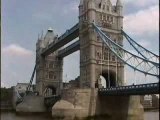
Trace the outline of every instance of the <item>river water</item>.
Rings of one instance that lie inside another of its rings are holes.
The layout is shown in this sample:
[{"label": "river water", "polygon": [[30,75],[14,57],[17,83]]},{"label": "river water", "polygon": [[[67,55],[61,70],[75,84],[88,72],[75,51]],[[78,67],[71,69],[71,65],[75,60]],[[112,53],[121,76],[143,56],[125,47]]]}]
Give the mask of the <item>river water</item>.
[{"label": "river water", "polygon": [[[13,112],[1,112],[1,120],[58,120],[56,119],[51,118],[51,115],[43,114],[45,115],[17,115]],[[159,112],[145,112],[144,116],[144,120],[159,120]]]}]

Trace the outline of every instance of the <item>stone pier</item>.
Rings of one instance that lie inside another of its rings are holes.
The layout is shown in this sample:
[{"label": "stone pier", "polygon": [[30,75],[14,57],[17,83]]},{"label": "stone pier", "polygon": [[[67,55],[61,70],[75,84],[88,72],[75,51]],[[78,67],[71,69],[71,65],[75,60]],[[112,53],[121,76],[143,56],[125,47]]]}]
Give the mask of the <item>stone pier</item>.
[{"label": "stone pier", "polygon": [[55,117],[59,117],[64,118],[70,120],[77,118],[79,118],[94,117],[98,118],[98,117],[102,118],[103,115],[104,120],[143,120],[143,108],[141,104],[140,103],[140,97],[138,96],[99,96],[98,94],[98,90],[96,89],[73,89],[71,90],[63,91],[62,100],[58,101],[52,108],[52,116]]}]

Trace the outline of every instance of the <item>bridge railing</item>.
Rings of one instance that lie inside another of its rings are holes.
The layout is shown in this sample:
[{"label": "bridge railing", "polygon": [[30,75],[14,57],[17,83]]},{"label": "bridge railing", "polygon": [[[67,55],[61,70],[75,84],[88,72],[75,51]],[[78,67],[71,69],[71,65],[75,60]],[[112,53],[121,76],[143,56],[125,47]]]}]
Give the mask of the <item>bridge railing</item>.
[{"label": "bridge railing", "polygon": [[68,30],[63,34],[59,37],[57,42],[61,41],[62,40],[70,34],[77,30],[78,28],[79,30],[79,24],[77,22],[77,24],[73,26],[73,27]]},{"label": "bridge railing", "polygon": [[150,83],[148,84],[133,85],[123,86],[114,87],[106,88],[100,88],[99,91],[100,94],[124,94],[122,95],[129,94],[134,94],[132,95],[137,94],[158,94],[159,92],[159,83]]}]

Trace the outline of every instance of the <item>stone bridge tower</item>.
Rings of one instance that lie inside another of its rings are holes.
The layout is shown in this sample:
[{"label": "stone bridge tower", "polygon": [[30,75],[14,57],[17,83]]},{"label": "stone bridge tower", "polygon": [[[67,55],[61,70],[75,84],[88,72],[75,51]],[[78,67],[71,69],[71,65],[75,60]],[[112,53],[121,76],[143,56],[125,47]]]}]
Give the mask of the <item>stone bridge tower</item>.
[{"label": "stone bridge tower", "polygon": [[45,48],[52,42],[56,42],[58,38],[57,35],[56,36],[51,28],[49,28],[44,38],[42,37],[38,39],[36,46],[36,66],[37,64],[36,71],[36,89],[39,93],[40,95],[45,96],[47,93],[47,95],[56,94],[60,94],[60,90],[62,87],[62,72],[63,60],[57,57],[58,51],[56,51],[49,55],[44,57],[45,56],[41,56],[41,52],[43,48]]},{"label": "stone bridge tower", "polygon": [[80,84],[82,88],[86,88],[87,87],[92,88],[96,88],[97,86],[99,77],[102,76],[105,78],[106,82],[106,87],[113,86],[122,85],[124,82],[124,65],[119,61],[117,59],[108,49],[104,44],[100,38],[96,33],[93,28],[92,25],[93,21],[97,26],[100,26],[105,33],[113,40],[120,45],[123,46],[123,38],[120,31],[123,26],[122,4],[120,0],[117,0],[116,6],[112,5],[112,4],[110,0],[81,0],[79,7],[79,12],[80,34],[79,36],[80,40],[80,76],[81,76],[80,80]]},{"label": "stone bridge tower", "polygon": [[143,120],[143,109],[140,104],[139,97],[137,96],[102,96],[98,94],[97,84],[99,80],[100,75],[106,79],[107,87],[119,85],[124,85],[124,65],[119,61],[115,57],[108,49],[109,48],[105,47],[93,28],[92,23],[93,22],[98,26],[102,27],[102,30],[113,40],[122,46],[123,46],[123,38],[121,35],[121,27],[123,27],[122,5],[120,1],[121,0],[117,0],[115,7],[111,4],[110,0],[81,0],[79,7],[79,21],[80,29],[79,27],[80,50],[80,83],[81,89],[71,89],[63,91],[62,99],[53,106],[52,111],[52,116],[56,115],[63,117],[63,116],[72,118],[77,117],[97,116],[102,116],[106,115],[106,119],[111,120]]}]

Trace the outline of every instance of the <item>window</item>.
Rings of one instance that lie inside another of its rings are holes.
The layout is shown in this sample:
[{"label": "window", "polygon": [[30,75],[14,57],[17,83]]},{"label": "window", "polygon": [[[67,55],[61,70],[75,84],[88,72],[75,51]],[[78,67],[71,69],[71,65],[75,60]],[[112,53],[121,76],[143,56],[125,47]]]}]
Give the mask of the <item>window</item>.
[{"label": "window", "polygon": [[103,18],[103,14],[101,14],[101,20],[105,19]]},{"label": "window", "polygon": [[112,61],[115,61],[115,57],[116,56],[112,55]]},{"label": "window", "polygon": [[116,43],[116,39],[112,40]]},{"label": "window", "polygon": [[101,3],[99,3],[99,8],[101,8]]},{"label": "window", "polygon": [[48,78],[48,72],[45,72],[45,78]]},{"label": "window", "polygon": [[85,20],[87,20],[87,14],[85,14]]},{"label": "window", "polygon": [[46,62],[45,64],[45,68],[48,68],[48,64]]},{"label": "window", "polygon": [[107,21],[109,21],[109,16],[107,16]]},{"label": "window", "polygon": [[104,13],[103,18],[105,21],[106,19],[106,15]]},{"label": "window", "polygon": [[53,79],[53,76],[54,72],[50,71],[49,74],[49,79]]},{"label": "window", "polygon": [[113,21],[113,17],[110,17],[111,23]]},{"label": "window", "polygon": [[103,5],[103,10],[105,10],[105,5]]},{"label": "window", "polygon": [[53,68],[53,62],[50,62],[49,64],[49,68]]},{"label": "window", "polygon": [[100,41],[100,37],[101,36],[97,35],[97,41]]},{"label": "window", "polygon": [[107,11],[109,11],[109,6],[107,6]]}]

